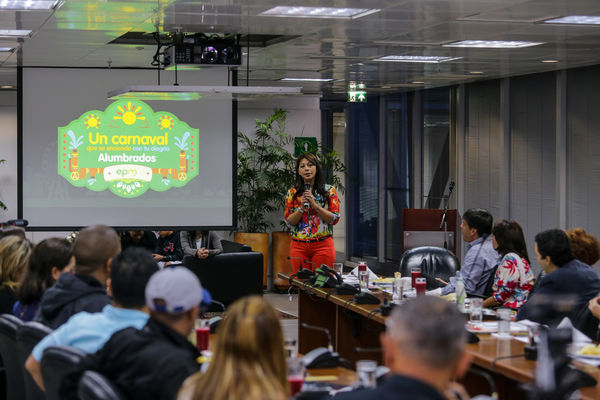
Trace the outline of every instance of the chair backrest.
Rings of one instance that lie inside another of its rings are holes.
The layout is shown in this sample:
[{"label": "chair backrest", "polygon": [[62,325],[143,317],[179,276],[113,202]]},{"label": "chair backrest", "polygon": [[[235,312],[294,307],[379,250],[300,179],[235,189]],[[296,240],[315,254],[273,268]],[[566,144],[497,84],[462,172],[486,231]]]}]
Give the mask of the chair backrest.
[{"label": "chair backrest", "polygon": [[9,314],[2,314],[0,317],[0,355],[6,370],[6,395],[7,399],[25,399],[25,385],[23,377],[23,373],[24,365],[20,363],[19,355],[17,349],[17,330],[23,323],[20,319],[13,315]]},{"label": "chair backrest", "polygon": [[124,400],[125,396],[120,392],[116,386],[100,373],[93,371],[85,371],[79,382],[78,391],[79,400]]},{"label": "chair backrest", "polygon": [[67,346],[50,346],[44,351],[41,362],[41,368],[46,394],[47,400],[60,400],[59,391],[61,381],[65,375],[71,372],[76,365],[87,355],[81,350]]},{"label": "chair backrest", "polygon": [[455,255],[450,251],[443,248],[431,246],[423,246],[407,250],[402,256],[400,263],[399,270],[402,276],[410,276],[412,268],[421,267],[421,275],[427,278],[427,288],[430,290],[441,286],[441,284],[434,279],[436,277],[448,282],[450,277],[454,276],[460,265]]},{"label": "chair backrest", "polygon": [[248,252],[252,251],[251,247],[245,244],[223,239],[222,241],[221,239],[221,244],[223,249],[223,253],[245,252]]},{"label": "chair backrest", "polygon": [[[48,334],[52,332],[52,329],[43,324],[33,321],[26,322],[17,329],[17,347],[20,365],[23,366],[36,344]],[[31,376],[31,374],[24,368],[22,368],[25,385],[26,399],[29,400],[45,400],[46,398],[45,394],[37,385]]]}]

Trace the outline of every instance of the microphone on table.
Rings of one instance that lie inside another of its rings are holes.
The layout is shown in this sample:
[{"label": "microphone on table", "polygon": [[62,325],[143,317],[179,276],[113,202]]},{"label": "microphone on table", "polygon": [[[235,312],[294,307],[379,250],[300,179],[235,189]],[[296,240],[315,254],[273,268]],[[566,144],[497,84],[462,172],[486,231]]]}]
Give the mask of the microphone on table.
[{"label": "microphone on table", "polygon": [[326,333],[328,340],[328,347],[319,347],[312,350],[305,355],[304,354],[303,360],[304,364],[307,369],[318,368],[335,368],[345,361],[339,358],[339,354],[333,350],[330,331],[326,328],[307,324],[303,322],[299,326],[306,329],[315,330]]},{"label": "microphone on table", "polygon": [[[308,210],[310,207],[310,206],[309,202],[305,201],[303,204],[304,210]],[[310,189],[310,183],[305,183],[304,185],[304,189],[305,191],[309,191]]]},{"label": "microphone on table", "polygon": [[323,327],[312,325],[310,325],[304,322],[301,322],[301,327],[306,329],[310,329],[322,332],[326,334],[327,335],[328,343],[328,350],[333,351],[332,341],[331,336],[329,329]]}]

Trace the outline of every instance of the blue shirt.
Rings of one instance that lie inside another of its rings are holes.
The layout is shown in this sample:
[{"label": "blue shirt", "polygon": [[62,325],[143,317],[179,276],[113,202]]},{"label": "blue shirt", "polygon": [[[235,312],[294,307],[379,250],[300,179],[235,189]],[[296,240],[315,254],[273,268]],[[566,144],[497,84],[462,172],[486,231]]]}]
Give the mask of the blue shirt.
[{"label": "blue shirt", "polygon": [[41,340],[33,349],[32,354],[35,360],[39,362],[45,349],[51,346],[64,345],[77,348],[87,353],[94,353],[102,347],[115,332],[130,327],[134,327],[140,329],[147,323],[149,316],[145,313],[138,310],[119,308],[114,307],[110,305],[106,305],[101,312],[97,313],[80,312],[74,315],[65,323]]},{"label": "blue shirt", "polygon": [[[499,254],[494,250],[490,234],[485,240],[481,237],[469,243],[466,248],[466,252],[461,269],[456,273],[456,277],[463,277],[465,292],[470,295],[483,295],[488,281],[489,281],[494,268],[500,260]],[[455,283],[452,282],[442,289],[441,294],[445,295],[455,291]]]}]

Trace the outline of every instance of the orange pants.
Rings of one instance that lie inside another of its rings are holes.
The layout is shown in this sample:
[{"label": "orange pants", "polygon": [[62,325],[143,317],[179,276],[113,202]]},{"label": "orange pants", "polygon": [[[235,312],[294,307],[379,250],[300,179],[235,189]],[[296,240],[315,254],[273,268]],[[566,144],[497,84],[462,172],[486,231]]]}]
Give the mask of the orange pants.
[{"label": "orange pants", "polygon": [[321,241],[309,242],[304,242],[292,240],[291,242],[289,254],[292,264],[295,274],[300,268],[306,268],[314,271],[323,264],[331,267],[335,260],[335,251],[333,238],[331,236]]}]

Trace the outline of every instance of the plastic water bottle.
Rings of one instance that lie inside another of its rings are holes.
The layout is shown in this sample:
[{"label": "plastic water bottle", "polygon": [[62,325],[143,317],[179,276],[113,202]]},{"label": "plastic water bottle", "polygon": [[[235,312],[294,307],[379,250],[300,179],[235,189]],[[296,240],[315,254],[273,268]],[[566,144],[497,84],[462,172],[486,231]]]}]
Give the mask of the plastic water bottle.
[{"label": "plastic water bottle", "polygon": [[456,301],[459,311],[463,312],[464,311],[465,299],[466,295],[464,287],[464,282],[462,278],[463,277],[458,277],[455,287]]}]

